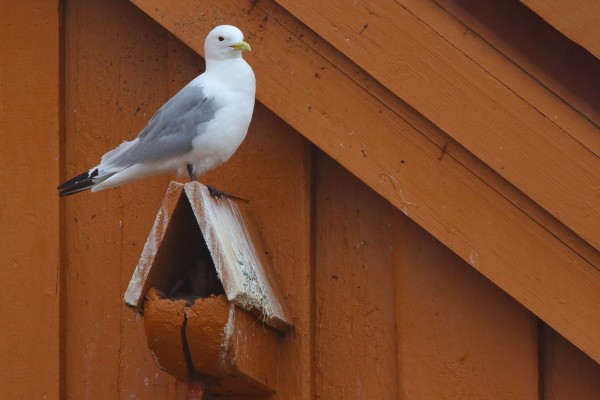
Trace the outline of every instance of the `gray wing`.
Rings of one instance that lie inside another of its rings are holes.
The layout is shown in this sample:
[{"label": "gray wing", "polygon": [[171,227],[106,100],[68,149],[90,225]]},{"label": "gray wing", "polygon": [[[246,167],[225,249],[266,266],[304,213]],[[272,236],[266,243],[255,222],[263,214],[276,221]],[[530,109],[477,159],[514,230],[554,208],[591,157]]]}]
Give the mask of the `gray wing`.
[{"label": "gray wing", "polygon": [[202,125],[213,119],[217,109],[214,98],[206,97],[202,87],[194,86],[186,86],[159,109],[140,132],[135,140],[131,142],[126,142],[103,156],[101,165],[105,168],[125,168],[138,163],[144,163],[158,161],[187,153],[192,149],[192,139],[202,132]]}]

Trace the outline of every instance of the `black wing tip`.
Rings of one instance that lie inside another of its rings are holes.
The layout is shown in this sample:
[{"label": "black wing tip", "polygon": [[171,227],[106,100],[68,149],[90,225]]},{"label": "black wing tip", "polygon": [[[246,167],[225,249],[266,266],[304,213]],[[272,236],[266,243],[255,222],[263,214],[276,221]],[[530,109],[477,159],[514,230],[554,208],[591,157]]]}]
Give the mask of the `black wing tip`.
[{"label": "black wing tip", "polygon": [[87,190],[96,185],[92,179],[98,175],[98,169],[95,169],[92,173],[88,172],[85,172],[62,183],[56,189],[60,191],[59,193],[59,197],[63,197],[78,193],[82,191]]},{"label": "black wing tip", "polygon": [[57,190],[61,190],[66,188],[76,183],[90,178],[89,173],[90,172],[84,172],[64,182],[57,187]]}]

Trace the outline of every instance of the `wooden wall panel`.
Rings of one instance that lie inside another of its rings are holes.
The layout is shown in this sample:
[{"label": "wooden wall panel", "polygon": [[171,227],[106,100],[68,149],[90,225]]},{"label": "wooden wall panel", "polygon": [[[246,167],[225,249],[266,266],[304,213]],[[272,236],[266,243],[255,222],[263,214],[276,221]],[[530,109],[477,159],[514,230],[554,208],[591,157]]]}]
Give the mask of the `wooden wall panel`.
[{"label": "wooden wall panel", "polygon": [[0,0],[0,169],[0,300],[0,399],[45,399],[54,400],[60,398],[60,322],[59,315],[61,299],[60,226],[59,208],[55,190],[59,175],[60,147],[59,2],[30,0],[18,2]]},{"label": "wooden wall panel", "polygon": [[396,267],[396,312],[399,376],[402,399],[513,399],[538,400],[537,329],[535,317],[519,304],[464,262],[421,228],[397,212],[394,221],[394,251]]},{"label": "wooden wall panel", "polygon": [[393,252],[390,216],[396,212],[395,208],[330,158],[318,152],[315,165],[315,228],[314,232],[315,280],[315,399],[398,399],[396,355]]},{"label": "wooden wall panel", "polygon": [[542,331],[541,346],[543,353],[542,380],[543,400],[593,400],[599,398],[600,388],[600,365],[586,355],[549,327],[545,326]]},{"label": "wooden wall panel", "polygon": [[[147,348],[142,325],[122,303],[122,297],[166,189],[169,177],[157,177],[99,193],[83,193],[66,199],[68,275],[67,288],[69,299],[67,314],[67,398],[151,398],[180,399],[186,393],[185,384],[179,384],[156,367]],[[67,161],[68,176],[96,164],[102,153],[126,139],[131,139],[163,102],[203,69],[201,59],[129,3],[116,0],[103,3],[82,0],[69,2],[67,16]],[[248,137],[231,161],[201,180],[249,200],[249,207],[262,229],[263,239],[275,266],[294,318],[295,332],[286,337],[280,360],[281,373],[276,398],[311,398],[311,327],[310,198],[310,162],[307,141],[258,103]]]},{"label": "wooden wall panel", "polygon": [[[88,192],[64,199],[66,228],[67,296],[66,321],[66,395],[70,399],[113,398],[173,398],[175,391],[174,380],[157,369],[147,348],[141,324],[122,302],[122,297],[160,203],[169,178],[150,179],[121,188],[93,194]],[[117,0],[98,2],[81,0],[68,2],[66,6],[65,64],[66,106],[66,178],[97,164],[101,155],[124,140],[131,140],[153,113],[169,96],[167,34],[126,2]]]}]

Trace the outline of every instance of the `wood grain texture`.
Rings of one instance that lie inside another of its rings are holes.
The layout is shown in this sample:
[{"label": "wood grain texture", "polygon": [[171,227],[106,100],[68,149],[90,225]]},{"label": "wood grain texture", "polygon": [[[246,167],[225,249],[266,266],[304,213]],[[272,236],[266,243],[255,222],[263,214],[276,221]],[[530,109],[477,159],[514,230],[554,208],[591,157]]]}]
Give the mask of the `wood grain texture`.
[{"label": "wood grain texture", "polygon": [[214,199],[207,187],[197,182],[191,182],[184,185],[185,192],[207,245],[226,294],[229,301],[254,314],[266,324],[282,332],[288,331],[292,326],[287,307],[275,282],[272,265],[267,257],[259,234],[251,215],[244,206],[229,198]]},{"label": "wood grain texture", "polygon": [[[600,68],[600,60],[564,36],[518,0],[443,0],[427,1],[411,0],[403,3],[416,13],[429,26],[520,95],[534,107],[597,155],[600,139],[597,130],[600,123],[600,77],[597,72]],[[578,112],[589,118],[595,125],[581,118]],[[447,17],[450,13],[457,21]]]},{"label": "wood grain texture", "polygon": [[600,158],[568,134],[496,77],[474,62],[469,56],[450,44],[403,5],[403,1],[362,1],[351,7],[343,0],[330,2],[277,0],[290,12],[441,129],[594,246],[600,249],[600,233],[596,228],[600,223]]},{"label": "wood grain texture", "polygon": [[[189,249],[200,241],[206,242],[206,254],[201,256],[211,259],[229,301],[259,316],[263,322],[283,332],[289,330],[292,326],[287,307],[275,282],[272,269],[254,221],[240,200],[225,197],[214,199],[207,187],[195,181],[186,183],[170,182],[139,260],[124,296],[124,301],[136,311],[141,311],[148,288],[153,287],[169,292],[168,285],[173,285],[182,265],[194,261],[189,257],[200,256]],[[194,293],[200,297],[206,294]]]},{"label": "wood grain texture", "polygon": [[[65,201],[67,290],[66,323],[66,396],[73,399],[110,398],[174,398],[176,391],[175,380],[157,368],[147,347],[141,323],[122,301],[124,293],[167,185],[169,177],[156,178],[99,194],[84,193]],[[169,87],[167,34],[128,3],[116,0],[101,3],[81,0],[67,2],[66,7],[65,28],[66,178],[96,165],[101,155],[124,140],[130,140],[145,124],[154,111],[169,97]]]},{"label": "wood grain texture", "polygon": [[548,22],[566,36],[575,42],[584,47],[598,58],[600,58],[600,33],[597,28],[600,15],[600,3],[594,0],[520,0]]},{"label": "wood grain texture", "polygon": [[333,160],[319,152],[316,157],[315,168],[315,297],[315,399],[398,399],[398,374],[396,366],[396,346],[395,327],[393,251],[398,250],[393,247],[390,216],[397,210]]},{"label": "wood grain texture", "polygon": [[[464,167],[460,147],[429,124],[420,119],[401,102],[383,88],[278,6],[268,1],[242,8],[234,1],[211,2],[210,7],[183,0],[166,4],[152,0],[135,0],[137,5],[199,53],[203,52],[198,39],[203,37],[215,21],[219,21],[225,16],[233,23],[243,27],[255,49],[249,60],[258,78],[258,98],[371,187],[508,293],[547,322],[595,359],[600,361],[600,340],[594,333],[600,329],[600,319],[595,311],[600,303],[600,283],[597,269],[588,262],[598,255],[596,250],[590,249],[591,258],[585,259],[514,205],[512,197],[504,197],[506,185],[498,192],[472,171],[484,171],[480,166],[472,169]],[[272,50],[258,52],[262,48]]]},{"label": "wood grain texture", "polygon": [[[176,207],[183,206],[181,200],[183,192],[183,183],[170,182],[147,239],[143,247],[142,253],[130,280],[124,296],[125,303],[139,313],[144,307],[146,292],[152,287],[159,287],[169,282],[169,274],[173,272],[172,264],[181,264],[184,257],[183,252],[170,249],[165,252],[166,238],[170,244],[184,242],[178,237],[167,237],[167,231],[171,236],[178,235],[186,235],[191,236],[189,231],[184,230],[175,232],[173,218]],[[159,261],[168,261],[170,265],[165,267],[164,265],[158,266]],[[185,217],[191,217],[189,210]],[[193,224],[193,221],[187,223]],[[181,221],[178,226],[182,225]]]},{"label": "wood grain texture", "polygon": [[61,369],[60,358],[61,340],[60,311],[62,291],[62,273],[60,255],[60,219],[55,187],[59,177],[60,118],[59,29],[58,1],[39,1],[30,0],[21,2],[0,1],[2,14],[0,26],[0,283],[1,325],[0,332],[0,399],[61,399]]},{"label": "wood grain texture", "polygon": [[393,242],[396,277],[396,316],[400,398],[411,399],[538,399],[537,324],[534,316],[415,224],[398,213],[393,218]]}]

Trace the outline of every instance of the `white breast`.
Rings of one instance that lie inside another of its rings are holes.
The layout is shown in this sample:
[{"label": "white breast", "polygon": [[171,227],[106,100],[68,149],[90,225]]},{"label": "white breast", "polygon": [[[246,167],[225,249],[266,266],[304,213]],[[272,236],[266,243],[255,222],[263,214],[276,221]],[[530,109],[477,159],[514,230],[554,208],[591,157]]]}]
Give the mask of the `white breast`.
[{"label": "white breast", "polygon": [[255,78],[251,68],[243,59],[239,58],[235,63],[230,60],[222,65],[222,68],[212,68],[191,84],[200,84],[208,97],[214,98],[217,106],[214,119],[207,123],[205,133],[195,138],[192,143],[193,149],[188,162],[194,165],[194,174],[199,176],[218,166],[229,159],[237,149],[245,138],[252,116],[255,98]]}]

